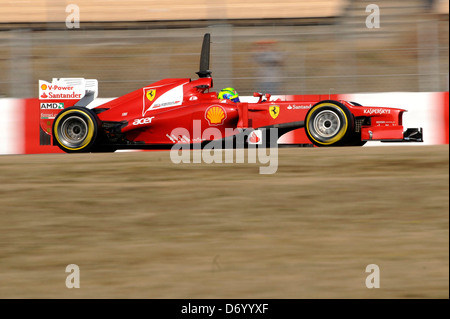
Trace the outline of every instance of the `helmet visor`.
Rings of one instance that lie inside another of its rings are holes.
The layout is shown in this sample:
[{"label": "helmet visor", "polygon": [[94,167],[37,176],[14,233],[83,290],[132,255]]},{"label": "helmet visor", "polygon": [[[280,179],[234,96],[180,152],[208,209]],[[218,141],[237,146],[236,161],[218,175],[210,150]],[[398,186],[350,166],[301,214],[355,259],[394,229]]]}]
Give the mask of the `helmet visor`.
[{"label": "helmet visor", "polygon": [[226,93],[222,93],[219,95],[219,99],[227,99],[233,102],[240,102],[239,98],[237,94]]}]

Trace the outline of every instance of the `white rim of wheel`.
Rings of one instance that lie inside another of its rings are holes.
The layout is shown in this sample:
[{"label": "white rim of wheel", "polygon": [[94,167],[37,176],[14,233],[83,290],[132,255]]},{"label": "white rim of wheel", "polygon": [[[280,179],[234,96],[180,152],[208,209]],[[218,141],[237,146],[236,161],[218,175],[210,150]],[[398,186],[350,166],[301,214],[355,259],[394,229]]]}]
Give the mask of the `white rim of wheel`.
[{"label": "white rim of wheel", "polygon": [[58,129],[61,143],[70,148],[78,147],[83,144],[84,139],[85,140],[88,133],[88,123],[82,118],[78,116],[71,116],[65,119]]},{"label": "white rim of wheel", "polygon": [[322,138],[329,138],[335,135],[340,131],[341,127],[341,121],[339,117],[335,112],[328,110],[324,110],[317,114],[314,119],[312,127],[313,127],[313,131],[317,137]]}]

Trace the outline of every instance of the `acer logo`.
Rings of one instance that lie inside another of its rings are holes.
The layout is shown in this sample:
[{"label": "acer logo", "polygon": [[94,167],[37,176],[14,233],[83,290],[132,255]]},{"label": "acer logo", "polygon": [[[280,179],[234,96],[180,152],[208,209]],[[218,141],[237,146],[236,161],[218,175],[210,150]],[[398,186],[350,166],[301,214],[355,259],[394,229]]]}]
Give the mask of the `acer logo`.
[{"label": "acer logo", "polygon": [[370,114],[368,115],[377,114],[381,115],[384,114],[390,114],[391,112],[391,110],[389,109],[380,109],[370,108],[368,109],[364,109],[364,114]]},{"label": "acer logo", "polygon": [[138,125],[149,124],[153,121],[151,120],[155,117],[146,117],[148,118],[135,119],[133,123],[133,125]]}]

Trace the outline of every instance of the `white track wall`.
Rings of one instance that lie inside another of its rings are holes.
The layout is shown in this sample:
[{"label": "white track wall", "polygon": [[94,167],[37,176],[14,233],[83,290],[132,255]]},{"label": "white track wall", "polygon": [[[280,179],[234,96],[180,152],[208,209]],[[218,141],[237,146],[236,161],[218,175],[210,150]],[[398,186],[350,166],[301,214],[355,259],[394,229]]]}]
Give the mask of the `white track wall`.
[{"label": "white track wall", "polygon": [[[391,92],[389,93],[367,93],[338,95],[339,99],[357,102],[365,106],[376,106],[402,108],[408,111],[404,116],[403,124],[405,128],[423,127],[424,132],[424,143],[391,143],[371,142],[366,144],[367,146],[388,145],[425,145],[448,144],[448,92],[419,93],[401,92]],[[39,136],[38,131],[39,119],[30,116],[38,106],[37,99],[0,99],[0,154],[52,153],[60,151],[55,147],[39,147]],[[113,99],[111,98],[98,98],[88,106],[95,107]],[[242,102],[253,102],[255,97],[241,97]],[[295,143],[294,140],[279,141],[286,143]]]},{"label": "white track wall", "polygon": [[0,154],[24,154],[24,109],[25,111],[23,100],[19,99],[0,99]]}]

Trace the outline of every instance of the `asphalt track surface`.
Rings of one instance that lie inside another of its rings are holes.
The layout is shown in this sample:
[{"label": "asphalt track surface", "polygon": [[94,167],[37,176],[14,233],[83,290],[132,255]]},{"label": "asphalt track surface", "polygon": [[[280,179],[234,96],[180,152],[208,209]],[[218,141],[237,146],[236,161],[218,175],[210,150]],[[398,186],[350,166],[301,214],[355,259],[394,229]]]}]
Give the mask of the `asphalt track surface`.
[{"label": "asphalt track surface", "polygon": [[[279,149],[279,170],[273,175],[259,175],[259,164],[173,164],[167,151],[102,154],[72,154],[0,156],[0,298],[449,298],[449,150],[447,146]],[[71,263],[80,267],[80,288],[66,289],[66,267]],[[367,289],[365,267],[374,263],[380,268],[380,288]]]}]

